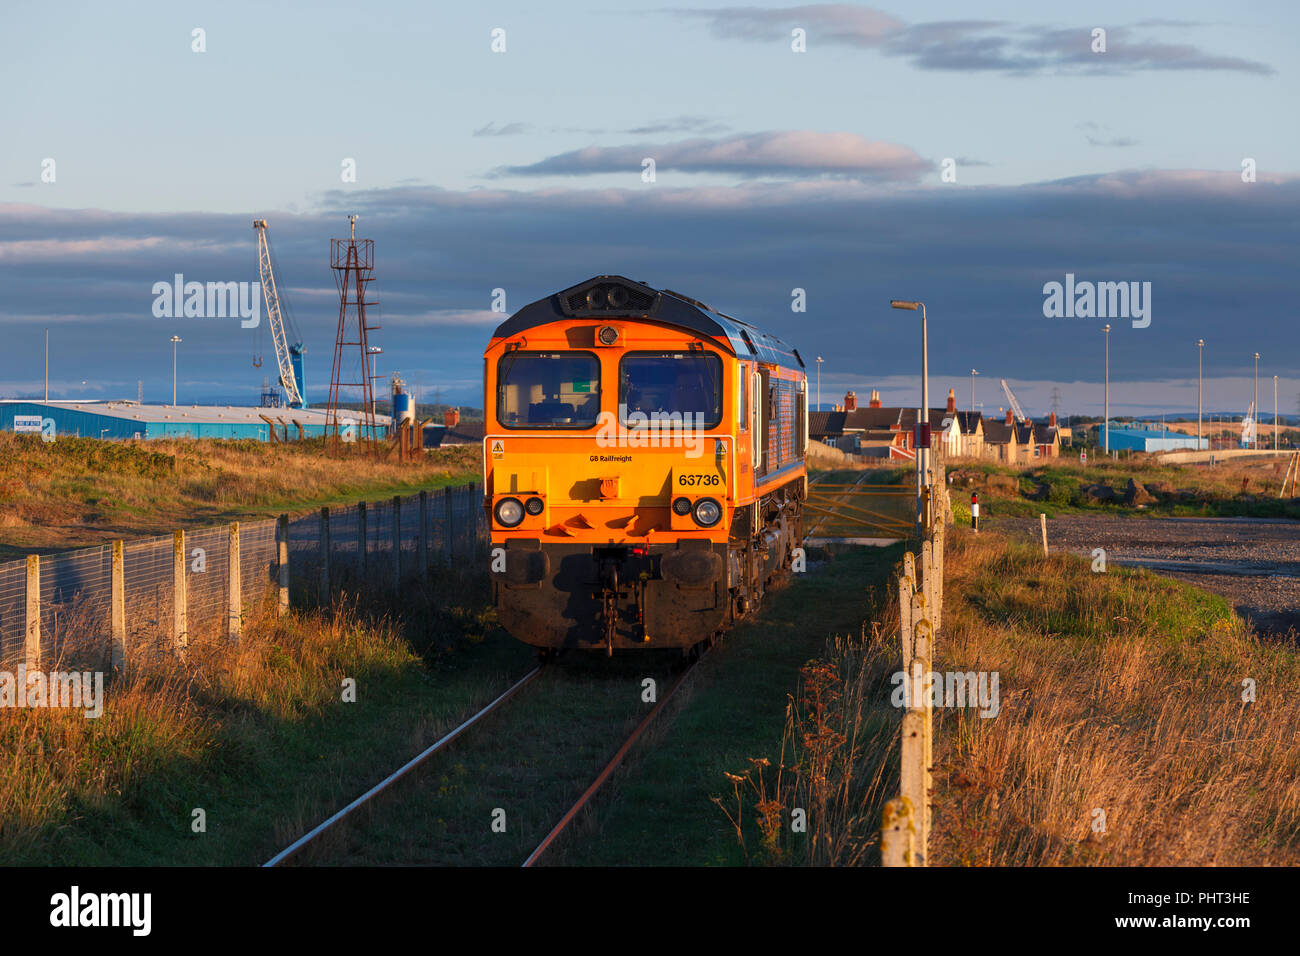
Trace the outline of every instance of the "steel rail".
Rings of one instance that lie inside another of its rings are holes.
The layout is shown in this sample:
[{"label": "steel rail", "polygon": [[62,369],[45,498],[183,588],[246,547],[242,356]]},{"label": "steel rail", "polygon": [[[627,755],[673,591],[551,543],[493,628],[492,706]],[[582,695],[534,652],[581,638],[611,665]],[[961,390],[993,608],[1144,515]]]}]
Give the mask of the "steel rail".
[{"label": "steel rail", "polygon": [[513,696],[541,672],[541,666],[535,667],[497,698],[389,776],[310,831],[262,865],[264,867],[274,867],[378,794],[454,740],[466,730]]},{"label": "steel rail", "polygon": [[681,674],[672,686],[626,740],[593,782],[523,863],[522,868],[531,868],[543,854],[576,817],[600,788],[619,766],[630,749],[655,719],[659,713],[707,653],[701,657]]}]

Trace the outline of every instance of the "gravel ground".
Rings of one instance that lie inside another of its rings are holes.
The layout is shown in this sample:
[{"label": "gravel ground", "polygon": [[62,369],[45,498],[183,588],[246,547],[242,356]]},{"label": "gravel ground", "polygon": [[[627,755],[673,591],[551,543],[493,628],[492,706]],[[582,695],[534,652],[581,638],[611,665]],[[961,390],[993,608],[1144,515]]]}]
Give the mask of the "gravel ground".
[{"label": "gravel ground", "polygon": [[[1224,518],[1136,518],[1102,515],[1065,515],[1047,519],[1048,547],[1088,556],[1096,547],[1105,549],[1108,562],[1146,567],[1226,597],[1260,633],[1281,635],[1300,630],[1300,522],[1278,519]],[[1037,519],[1004,517],[989,525],[1037,543],[1041,536]]]}]

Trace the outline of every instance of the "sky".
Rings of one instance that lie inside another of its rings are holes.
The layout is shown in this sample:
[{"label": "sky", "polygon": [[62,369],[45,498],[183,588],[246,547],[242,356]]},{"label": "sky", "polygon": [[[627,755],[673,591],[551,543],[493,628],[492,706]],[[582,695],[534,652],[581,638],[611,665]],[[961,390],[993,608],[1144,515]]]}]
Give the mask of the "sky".
[{"label": "sky", "polygon": [[[777,334],[821,364],[822,403],[879,389],[886,404],[914,404],[918,390],[920,329],[916,315],[888,308],[892,297],[926,302],[932,405],[955,387],[960,408],[974,400],[991,414],[1007,404],[998,381],[1005,378],[1027,411],[1084,414],[1101,413],[1108,322],[1112,414],[1195,413],[1198,339],[1204,339],[1204,407],[1241,414],[1253,398],[1256,351],[1262,411],[1270,414],[1275,374],[1283,414],[1298,411],[1300,135],[1295,57],[1300,8],[1288,3],[955,3],[773,5],[556,3],[544,4],[72,3],[7,11],[0,61],[9,94],[0,111],[0,398],[41,393],[45,328],[49,328],[51,398],[124,398],[169,399],[175,334],[179,400],[253,403],[274,363],[266,323],[244,329],[237,317],[156,317],[157,282],[258,282],[255,218],[267,218],[282,291],[305,341],[308,400],[324,402],[339,312],[328,247],[357,214],[357,235],[375,239],[379,372],[399,372],[425,399],[481,405],[482,349],[502,315],[597,274],[618,274],[690,295]],[[1136,282],[1146,315],[1047,315],[1045,286]]]}]

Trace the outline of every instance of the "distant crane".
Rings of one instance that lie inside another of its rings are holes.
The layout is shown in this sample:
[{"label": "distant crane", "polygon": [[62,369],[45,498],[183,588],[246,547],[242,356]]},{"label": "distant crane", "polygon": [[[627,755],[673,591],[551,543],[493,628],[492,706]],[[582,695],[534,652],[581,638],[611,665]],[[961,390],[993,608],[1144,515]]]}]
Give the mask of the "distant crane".
[{"label": "distant crane", "polygon": [[1001,386],[1008,400],[1009,405],[1012,410],[1017,421],[1026,421],[1027,417],[1008,385],[1006,379],[1000,379]]},{"label": "distant crane", "polygon": [[1253,444],[1255,436],[1256,425],[1255,418],[1255,403],[1252,401],[1243,420],[1240,441],[1240,447],[1244,448],[1249,447]]},{"label": "distant crane", "polygon": [[[253,222],[253,227],[258,231],[259,267],[261,285],[280,375],[280,384],[285,390],[288,406],[292,408],[306,408],[303,381],[303,358],[304,346],[291,318],[288,319],[289,330],[295,341],[290,343],[286,334],[286,318],[282,317],[280,301],[277,291],[270,247],[267,237],[267,220],[260,219]],[[260,359],[253,364],[259,368]]]}]

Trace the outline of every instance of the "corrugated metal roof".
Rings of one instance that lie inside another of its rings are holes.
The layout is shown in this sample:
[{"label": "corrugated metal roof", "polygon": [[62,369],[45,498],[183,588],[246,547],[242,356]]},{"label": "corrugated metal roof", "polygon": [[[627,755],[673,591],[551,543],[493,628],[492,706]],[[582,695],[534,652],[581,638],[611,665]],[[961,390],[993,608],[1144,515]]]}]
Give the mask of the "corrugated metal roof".
[{"label": "corrugated metal roof", "polygon": [[[284,407],[275,408],[251,406],[175,406],[140,404],[132,402],[49,402],[21,400],[17,402],[6,400],[5,404],[23,404],[67,411],[78,411],[90,414],[142,422],[208,423],[219,424],[265,424],[260,416],[264,415],[274,421],[307,425],[325,426],[328,421],[326,409],[295,409]],[[361,412],[341,408],[338,416],[343,420],[360,420]],[[391,420],[388,415],[375,415],[376,424],[387,427]]]}]

